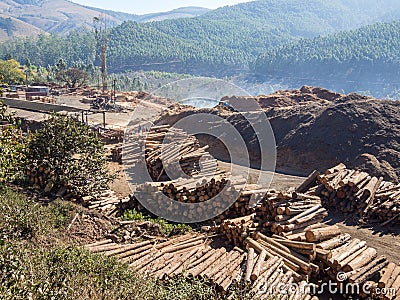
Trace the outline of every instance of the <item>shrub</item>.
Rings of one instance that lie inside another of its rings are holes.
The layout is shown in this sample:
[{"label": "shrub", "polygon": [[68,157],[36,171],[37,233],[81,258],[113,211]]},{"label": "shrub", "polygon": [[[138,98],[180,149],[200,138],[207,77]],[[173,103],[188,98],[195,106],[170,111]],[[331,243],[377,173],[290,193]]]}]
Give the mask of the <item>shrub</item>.
[{"label": "shrub", "polygon": [[131,209],[133,210],[128,210],[124,212],[124,213],[121,217],[122,220],[129,221],[149,221],[160,225],[162,233],[166,236],[176,235],[186,233],[192,230],[192,228],[188,225],[184,224],[180,224],[170,223],[164,219],[157,217],[159,218],[153,218],[149,216],[146,216],[141,213],[136,211],[137,210]]},{"label": "shrub", "polygon": [[145,278],[140,275],[129,270],[128,265],[123,264],[112,258],[93,254],[80,248],[72,247],[58,247],[53,249],[35,248],[19,245],[4,244],[0,246],[0,299],[127,299],[131,300],[164,299],[197,299],[219,299],[213,286],[206,281],[193,279],[189,280],[180,276],[166,282],[162,282],[151,278]]},{"label": "shrub", "polygon": [[45,122],[42,128],[33,134],[28,149],[28,162],[30,166],[30,171],[41,168],[48,169],[50,173],[49,182],[53,188],[58,189],[64,186],[68,187],[72,192],[78,195],[87,195],[108,188],[108,184],[114,179],[114,176],[110,175],[107,168],[103,145],[99,139],[96,133],[87,126],[68,116],[57,115],[53,115],[49,120]]},{"label": "shrub", "polygon": [[12,114],[8,112],[7,107],[1,100],[0,102],[0,173],[0,184],[22,178],[23,176],[26,160],[26,148],[27,138],[23,135],[22,131],[19,127],[17,122]]}]

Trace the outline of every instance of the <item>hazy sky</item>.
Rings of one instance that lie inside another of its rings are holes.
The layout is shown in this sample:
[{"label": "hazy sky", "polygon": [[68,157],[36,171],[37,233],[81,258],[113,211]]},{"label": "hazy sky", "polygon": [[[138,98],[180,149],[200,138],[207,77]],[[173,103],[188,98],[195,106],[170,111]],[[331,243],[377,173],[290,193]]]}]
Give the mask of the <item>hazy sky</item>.
[{"label": "hazy sky", "polygon": [[209,8],[216,8],[227,5],[232,5],[243,2],[248,2],[252,0],[139,0],[95,0],[72,0],[72,2],[94,7],[137,14],[143,14],[155,12],[163,12],[171,10],[176,8],[190,6],[197,6]]}]

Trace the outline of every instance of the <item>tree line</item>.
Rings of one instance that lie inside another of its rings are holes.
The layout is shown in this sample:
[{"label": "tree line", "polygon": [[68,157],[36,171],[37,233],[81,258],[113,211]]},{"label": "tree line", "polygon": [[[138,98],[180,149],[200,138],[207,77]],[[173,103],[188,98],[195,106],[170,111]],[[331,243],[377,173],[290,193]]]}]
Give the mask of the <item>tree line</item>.
[{"label": "tree line", "polygon": [[[247,72],[254,61],[262,54],[274,47],[296,41],[300,38],[312,38],[319,35],[324,35],[338,31],[352,29],[368,23],[372,19],[380,20],[388,18],[389,7],[400,7],[400,3],[390,3],[394,0],[383,0],[391,5],[377,5],[376,1],[368,0],[361,5],[357,0],[346,1],[342,0],[325,1],[321,0],[311,0],[306,2],[297,0],[286,1],[264,0],[245,3],[230,7],[224,7],[195,18],[185,18],[158,22],[140,23],[129,21],[111,29],[109,36],[109,46],[107,50],[108,69],[112,72],[118,72],[130,70],[155,70],[209,76],[222,76]],[[91,30],[72,31],[65,36],[49,35],[40,35],[35,38],[19,38],[8,41],[0,45],[0,57],[9,56],[19,61],[24,61],[28,58],[36,65],[45,67],[56,64],[61,57],[70,68],[75,64],[85,65],[92,69],[100,64],[96,60],[96,38]]]}]

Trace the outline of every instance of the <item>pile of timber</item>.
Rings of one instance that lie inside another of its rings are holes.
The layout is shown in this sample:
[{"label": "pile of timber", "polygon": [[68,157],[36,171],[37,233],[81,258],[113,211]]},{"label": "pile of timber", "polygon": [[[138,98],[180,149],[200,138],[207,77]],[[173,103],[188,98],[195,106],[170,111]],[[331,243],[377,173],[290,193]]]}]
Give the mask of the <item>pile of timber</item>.
[{"label": "pile of timber", "polygon": [[113,190],[107,190],[100,193],[82,197],[79,201],[82,205],[90,209],[95,210],[107,216],[117,216],[121,211],[122,206],[129,201],[128,197],[123,199],[117,196]]},{"label": "pile of timber", "polygon": [[[229,208],[211,221],[219,224],[225,220],[237,218],[243,216],[247,216],[255,213],[256,207],[251,206],[251,195],[263,192],[258,185],[246,184],[246,179],[241,176],[229,176],[229,173],[221,171],[218,174],[210,177],[194,176],[190,179],[180,179],[172,181],[162,182],[151,182],[145,183],[136,187],[136,193],[140,193],[139,197],[153,200],[150,204],[156,208],[165,206],[165,197],[181,203],[204,203],[203,207],[197,207],[192,213],[198,216],[209,215],[213,213],[216,209]],[[145,209],[135,197],[132,195],[130,201],[123,205],[123,209],[134,209],[138,211],[146,211]],[[167,209],[172,212],[180,213],[173,201]],[[208,201],[217,195],[219,198]],[[236,199],[232,205],[232,199]],[[253,225],[252,227],[258,227]]]},{"label": "pile of timber", "polygon": [[343,164],[339,165],[326,171],[325,174],[318,175],[318,180],[323,188],[317,188],[318,192],[322,199],[325,207],[344,214],[344,215],[355,216],[360,219],[370,222],[380,222],[384,225],[400,223],[400,186],[393,183],[384,181],[382,177],[378,178],[370,175],[368,173],[349,169]]},{"label": "pile of timber", "polygon": [[32,186],[37,186],[41,188],[42,190],[46,190],[48,192],[51,190],[52,186],[48,185],[49,180],[52,176],[50,167],[41,165],[40,166],[32,165],[30,166],[29,166],[26,172],[27,178],[27,179]]},{"label": "pile of timber", "polygon": [[244,241],[254,233],[256,232],[258,225],[254,221],[255,214],[246,216],[230,219],[223,220],[221,224],[216,228],[212,228],[213,231],[218,231],[223,234],[227,239],[227,243],[231,243],[235,246],[240,247],[244,244]]},{"label": "pile of timber", "polygon": [[[390,287],[395,286],[400,287],[400,277],[395,284],[400,271],[400,267],[397,267],[393,264],[389,264],[384,255],[378,256],[376,249],[367,246],[365,241],[362,241],[356,238],[353,240],[349,234],[342,234],[317,244],[317,251],[326,271],[328,278],[339,283],[346,283],[357,284],[362,291],[362,285],[369,284],[372,288],[372,292],[378,287]],[[394,274],[392,272],[396,270]]]},{"label": "pile of timber", "polygon": [[207,152],[208,146],[202,147],[195,136],[189,136],[182,130],[171,127],[168,125],[152,126],[146,135],[138,133],[136,137],[136,143],[129,149],[129,156],[132,160],[132,163],[135,164],[135,160],[143,159],[142,155],[145,153],[146,164],[149,173],[154,181],[170,180],[168,174],[181,174],[181,172],[189,176],[197,175],[201,171],[203,176],[207,176],[207,174],[214,174],[216,171],[217,161]]},{"label": "pile of timber", "polygon": [[[207,279],[214,283],[222,294],[230,294],[232,288],[243,283],[250,284],[252,293],[259,295],[260,299],[270,299],[272,296],[282,300],[286,295],[284,291],[289,292],[292,283],[297,283],[301,277],[286,267],[282,259],[265,251],[258,252],[255,248],[249,247],[247,254],[242,250],[236,247],[230,250],[223,247],[212,247],[213,238],[199,234],[188,234],[163,241],[146,241],[133,244],[118,244],[110,240],[105,240],[84,246],[88,250],[94,253],[100,253],[107,256],[116,258],[129,265],[131,270],[139,272],[143,275],[165,280],[178,275]],[[292,296],[297,295],[297,299],[312,299],[309,295],[303,294],[300,288],[292,292]]]},{"label": "pile of timber", "polygon": [[257,206],[256,209],[256,216],[255,220],[259,223],[262,228],[262,232],[270,233],[289,237],[293,235],[296,236],[300,233],[304,233],[308,229],[320,224],[328,214],[326,209],[322,207],[321,199],[313,193],[315,193],[314,188],[306,193],[293,192],[291,193],[275,193],[269,192]]},{"label": "pile of timber", "polygon": [[309,276],[319,274],[320,270],[319,266],[315,263],[317,256],[317,252],[315,243],[292,241],[284,238],[273,236],[275,237],[269,237],[257,232],[252,238],[248,238],[244,241],[246,245],[255,249],[260,253],[266,253],[267,257],[279,257],[283,262],[285,270],[290,270],[297,280],[303,279],[305,274]]}]

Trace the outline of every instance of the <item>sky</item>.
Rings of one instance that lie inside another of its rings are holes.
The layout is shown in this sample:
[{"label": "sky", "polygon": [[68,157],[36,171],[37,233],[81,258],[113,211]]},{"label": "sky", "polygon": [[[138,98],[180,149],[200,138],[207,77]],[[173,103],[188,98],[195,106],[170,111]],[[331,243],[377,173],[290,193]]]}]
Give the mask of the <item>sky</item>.
[{"label": "sky", "polygon": [[179,7],[196,6],[208,8],[213,9],[223,6],[229,5],[233,5],[244,2],[248,2],[252,0],[139,0],[112,0],[114,1],[106,0],[72,0],[72,2],[78,3],[83,5],[118,11],[136,14],[144,14],[158,12],[164,12],[172,10]]}]

